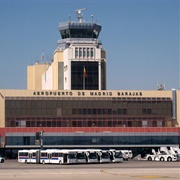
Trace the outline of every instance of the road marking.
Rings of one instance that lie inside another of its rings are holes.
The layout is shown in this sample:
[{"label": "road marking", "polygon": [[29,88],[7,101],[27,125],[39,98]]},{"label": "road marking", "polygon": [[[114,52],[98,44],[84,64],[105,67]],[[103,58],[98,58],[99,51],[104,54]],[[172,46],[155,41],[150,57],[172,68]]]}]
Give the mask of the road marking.
[{"label": "road marking", "polygon": [[104,170],[101,170],[99,171],[105,174],[115,175],[128,176],[130,175],[117,173],[108,172]]},{"label": "road marking", "polygon": [[127,176],[136,178],[149,179],[154,179],[169,178],[177,178],[175,177],[166,176],[156,175],[146,175],[132,176],[131,174],[127,174],[119,173],[108,172],[102,169],[102,170],[99,171],[102,172],[102,173],[116,176]]},{"label": "road marking", "polygon": [[169,178],[166,176],[161,176],[147,175],[143,176],[145,175],[141,176],[132,176],[134,177],[141,178],[145,179],[143,178],[148,179],[156,179],[159,178],[157,179],[162,178]]}]

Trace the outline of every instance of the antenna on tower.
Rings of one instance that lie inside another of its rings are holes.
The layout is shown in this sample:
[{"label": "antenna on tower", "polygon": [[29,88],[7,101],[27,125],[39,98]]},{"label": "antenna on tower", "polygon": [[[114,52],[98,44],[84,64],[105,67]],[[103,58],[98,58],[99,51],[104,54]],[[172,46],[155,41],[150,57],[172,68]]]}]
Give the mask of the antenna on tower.
[{"label": "antenna on tower", "polygon": [[42,64],[44,64],[44,50],[42,51],[41,60]]},{"label": "antenna on tower", "polygon": [[92,24],[94,22],[94,18],[93,17],[95,16],[91,15],[92,20]]},{"label": "antenna on tower", "polygon": [[82,19],[83,15],[81,12],[82,11],[87,9],[88,8],[83,8],[81,9],[74,10],[72,11],[76,12],[77,18],[79,23],[82,23]]},{"label": "antenna on tower", "polygon": [[165,78],[164,80],[164,90],[165,88]]},{"label": "antenna on tower", "polygon": [[71,16],[69,14],[69,21],[71,24]]}]

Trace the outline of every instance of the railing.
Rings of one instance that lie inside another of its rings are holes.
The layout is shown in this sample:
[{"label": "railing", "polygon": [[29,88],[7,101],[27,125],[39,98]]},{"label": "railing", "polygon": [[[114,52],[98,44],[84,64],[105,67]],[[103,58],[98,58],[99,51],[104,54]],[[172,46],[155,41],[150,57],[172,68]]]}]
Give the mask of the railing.
[{"label": "railing", "polygon": [[102,44],[102,41],[97,39],[91,38],[65,38],[67,39],[62,39],[58,40],[58,44],[63,43],[71,43],[75,42],[82,43],[86,42],[95,44],[99,43],[97,44]]},{"label": "railing", "polygon": [[82,22],[80,23],[78,21],[74,21],[71,20],[67,21],[63,21],[59,23],[59,26],[64,26],[68,24],[81,24],[84,25],[82,24],[86,25],[90,24],[89,25],[95,24],[99,25],[101,24],[96,21],[92,20],[91,21],[89,20],[82,20]]}]

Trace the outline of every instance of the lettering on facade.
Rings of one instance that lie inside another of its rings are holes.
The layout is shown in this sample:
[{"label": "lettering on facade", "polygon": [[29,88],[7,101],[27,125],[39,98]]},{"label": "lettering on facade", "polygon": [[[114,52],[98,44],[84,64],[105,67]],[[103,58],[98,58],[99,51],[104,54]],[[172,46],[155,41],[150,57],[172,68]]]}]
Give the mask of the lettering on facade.
[{"label": "lettering on facade", "polygon": [[[92,96],[97,96],[101,97],[102,96],[110,96],[108,97],[115,95],[113,96],[124,97],[141,96],[142,96],[142,92],[136,92],[122,91],[118,91],[116,95],[114,91],[114,95],[112,91],[86,91],[88,92],[82,91],[78,91],[77,94],[79,96],[87,96],[85,95]],[[40,96],[74,96],[73,91],[67,91],[69,92],[63,91],[35,91],[34,90],[33,95]]]},{"label": "lettering on facade", "polygon": [[78,96],[85,96],[85,92],[78,92]]},{"label": "lettering on facade", "polygon": [[116,95],[121,96],[142,96],[142,92],[118,92],[118,94]]},{"label": "lettering on facade", "polygon": [[73,92],[61,92],[57,91],[59,92],[55,92],[41,91],[36,91],[38,92],[34,92],[33,95],[35,95],[42,96],[40,95],[53,96],[51,95],[56,96],[72,96],[73,94]]},{"label": "lettering on facade", "polygon": [[90,96],[112,96],[112,92],[90,92]]}]

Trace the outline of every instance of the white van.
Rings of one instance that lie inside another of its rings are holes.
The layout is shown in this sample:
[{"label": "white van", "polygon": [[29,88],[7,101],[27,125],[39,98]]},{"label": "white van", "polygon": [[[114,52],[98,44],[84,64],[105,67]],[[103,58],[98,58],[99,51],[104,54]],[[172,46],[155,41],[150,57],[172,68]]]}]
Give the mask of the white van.
[{"label": "white van", "polygon": [[121,150],[121,151],[123,155],[123,159],[127,161],[127,160],[132,158],[133,156],[132,150]]}]

